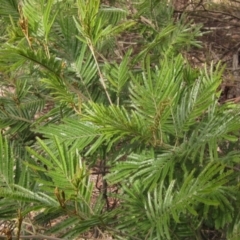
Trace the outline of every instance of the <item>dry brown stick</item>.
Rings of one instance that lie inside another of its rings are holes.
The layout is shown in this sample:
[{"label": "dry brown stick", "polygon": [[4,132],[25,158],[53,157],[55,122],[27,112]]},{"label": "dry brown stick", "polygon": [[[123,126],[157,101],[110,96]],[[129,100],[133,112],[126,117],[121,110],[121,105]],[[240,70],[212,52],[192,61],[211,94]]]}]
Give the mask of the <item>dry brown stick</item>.
[{"label": "dry brown stick", "polygon": [[[20,239],[40,239],[55,240],[63,240],[63,238],[59,238],[53,237],[48,236],[39,234],[40,235],[20,235],[20,238],[13,236],[12,235],[12,239],[17,239],[15,240]],[[0,239],[2,239],[6,240],[6,236],[0,236]]]}]

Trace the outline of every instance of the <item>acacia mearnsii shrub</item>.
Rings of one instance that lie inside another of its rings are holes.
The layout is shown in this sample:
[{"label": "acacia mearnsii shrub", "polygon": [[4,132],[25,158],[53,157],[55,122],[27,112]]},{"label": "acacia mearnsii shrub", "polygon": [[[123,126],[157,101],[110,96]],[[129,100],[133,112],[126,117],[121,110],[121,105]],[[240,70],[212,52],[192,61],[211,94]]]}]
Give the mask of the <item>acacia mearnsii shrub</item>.
[{"label": "acacia mearnsii shrub", "polygon": [[6,237],[46,239],[53,235],[56,239],[98,238],[107,239],[211,239],[211,234],[222,239],[239,239],[239,210],[238,155],[239,109],[234,103],[218,104],[222,70],[221,64],[193,69],[181,53],[192,47],[200,47],[197,37],[201,35],[200,26],[189,24],[184,17],[174,22],[172,5],[164,1],[137,1],[102,3],[98,0],[70,0],[66,1],[48,0],[2,0],[0,7],[1,34],[0,59],[1,85],[0,108],[0,125],[1,129],[0,146],[0,204],[1,234]]}]

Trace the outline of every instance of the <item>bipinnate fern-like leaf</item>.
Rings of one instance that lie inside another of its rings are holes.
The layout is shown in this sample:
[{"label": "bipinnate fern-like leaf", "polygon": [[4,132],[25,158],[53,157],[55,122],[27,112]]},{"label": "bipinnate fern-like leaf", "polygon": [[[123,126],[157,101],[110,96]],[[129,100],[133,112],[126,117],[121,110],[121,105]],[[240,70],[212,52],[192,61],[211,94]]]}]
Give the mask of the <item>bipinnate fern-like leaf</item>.
[{"label": "bipinnate fern-like leaf", "polygon": [[81,99],[85,96],[82,95],[80,91],[79,90],[79,94],[74,93],[69,90],[71,89],[67,87],[65,82],[62,78],[54,76],[49,76],[49,78],[42,78],[41,81],[46,88],[47,89],[51,91],[51,94],[54,99],[62,104],[66,104],[68,107],[76,110],[81,112],[81,106],[79,102],[79,108],[77,105],[76,100],[77,96],[79,96],[79,100],[81,103]]},{"label": "bipinnate fern-like leaf", "polygon": [[27,84],[29,80],[19,79],[15,85],[9,86],[10,85],[3,86],[3,96],[0,97],[0,102],[1,106],[0,111],[0,128],[5,130],[5,135],[9,135],[14,136],[18,135],[20,139],[21,138],[26,140],[32,134],[29,131],[30,127],[34,121],[37,114],[42,111],[45,105],[45,99],[40,97],[33,94],[33,87]]},{"label": "bipinnate fern-like leaf", "polygon": [[174,170],[176,162],[176,157],[174,153],[170,151],[164,151],[162,154],[156,155],[153,150],[151,151],[147,151],[140,154],[130,154],[126,160],[127,161],[117,163],[112,169],[112,172],[108,175],[107,179],[109,180],[111,184],[116,184],[114,183],[122,182],[122,179],[130,179],[130,181],[135,181],[139,179],[144,179],[144,185],[142,188],[143,190],[147,189],[152,190],[157,186],[159,182],[164,181],[165,177],[172,174]]},{"label": "bipinnate fern-like leaf", "polygon": [[130,95],[132,107],[140,113],[145,116],[147,121],[151,121],[153,125],[158,118],[161,118],[161,122],[163,127],[168,124],[164,122],[168,120],[171,113],[171,109],[178,100],[181,93],[182,85],[183,63],[183,59],[180,55],[172,60],[166,58],[162,60],[160,68],[156,67],[155,69],[151,67],[150,58],[147,58],[146,61],[145,68],[141,75],[136,76],[131,83]]},{"label": "bipinnate fern-like leaf", "polygon": [[0,14],[2,18],[3,16],[6,22],[10,22],[10,17],[15,20],[18,19],[19,15],[18,10],[18,0],[2,0],[1,3],[0,10]]},{"label": "bipinnate fern-like leaf", "polygon": [[129,28],[135,24],[135,22],[131,20],[125,20],[124,22],[113,25],[110,21],[112,19],[114,21],[118,20],[124,16],[123,11],[114,11],[114,15],[111,15],[112,18],[108,20],[110,24],[106,24],[107,15],[109,15],[108,10],[104,10],[100,11],[100,1],[98,0],[94,2],[92,1],[77,1],[78,17],[74,17],[75,22],[78,30],[81,35],[76,37],[81,41],[87,43],[91,47],[96,47],[98,42],[102,41],[107,38],[111,36],[116,35],[122,32],[126,29]]},{"label": "bipinnate fern-like leaf", "polygon": [[38,205],[38,209],[49,206],[53,207],[53,206],[57,208],[59,206],[58,201],[46,194],[39,192],[32,191],[26,188],[20,186],[16,184],[12,186],[16,189],[13,193],[13,191],[5,190],[5,188],[2,192],[2,196],[16,201],[23,202],[35,203]]},{"label": "bipinnate fern-like leaf", "polygon": [[58,12],[59,11],[53,11],[54,6],[56,6],[56,2],[52,0],[47,1],[41,0],[37,2],[32,0],[24,0],[22,4],[20,5],[19,6],[21,11],[19,12],[23,15],[21,17],[23,21],[26,21],[26,25],[23,29],[23,31],[28,31],[28,33],[25,33],[26,37],[33,36],[43,40],[46,45],[48,42],[49,34]]},{"label": "bipinnate fern-like leaf", "polygon": [[97,68],[97,67],[93,57],[89,50],[87,45],[86,44],[82,44],[80,53],[79,53],[77,58],[76,58],[75,62],[72,63],[71,66],[73,70],[79,78],[82,83],[86,89],[93,84],[94,84],[94,79],[96,82]]},{"label": "bipinnate fern-like leaf", "polygon": [[92,153],[98,149],[107,139],[105,135],[99,131],[98,127],[88,122],[82,121],[78,118],[67,118],[63,119],[63,123],[59,125],[53,124],[42,128],[38,128],[38,131],[46,137],[53,140],[56,136],[61,143],[64,142],[67,147],[71,149],[77,149],[80,151],[86,150],[86,155],[87,152]]},{"label": "bipinnate fern-like leaf", "polygon": [[196,124],[196,118],[201,118],[204,112],[208,109],[208,114],[214,113],[214,111],[218,109],[217,104],[218,93],[217,90],[221,82],[221,71],[223,70],[220,65],[216,66],[217,70],[213,72],[213,66],[211,66],[209,73],[206,68],[199,72],[199,75],[195,81],[189,86],[183,87],[181,98],[179,103],[176,107],[176,111],[173,112],[177,114],[172,116],[175,118],[175,124],[177,128],[176,131],[180,133],[189,129],[189,127]]},{"label": "bipinnate fern-like leaf", "polygon": [[[111,85],[111,87],[116,94],[117,98],[116,104],[119,105],[119,102],[122,97],[123,94],[127,95],[126,91],[126,86],[129,81],[130,77],[129,72],[129,68],[130,56],[132,51],[131,50],[127,52],[122,61],[119,65],[117,64],[110,64],[106,63],[104,66],[105,72],[106,70],[105,76],[106,74],[107,79]],[[125,93],[124,91],[125,89]]]},{"label": "bipinnate fern-like leaf", "polygon": [[[225,184],[231,180],[231,172],[220,175],[220,172],[224,169],[224,165],[216,163],[209,163],[198,176],[194,176],[194,172],[188,175],[180,185],[173,180],[166,186],[163,181],[152,191],[142,191],[142,187],[143,183],[139,180],[131,183],[131,187],[127,185],[124,187],[125,193],[123,206],[126,207],[126,214],[130,216],[121,216],[120,219],[119,229],[125,228],[127,224],[130,229],[129,234],[143,238],[158,239],[172,239],[173,235],[171,230],[174,226],[181,222],[181,215],[187,213],[189,214],[189,218],[198,216],[197,206],[203,204],[218,207],[223,206],[227,207],[231,203],[227,199],[228,191],[222,187]],[[221,198],[226,200],[222,202]],[[126,223],[124,219],[128,219]],[[130,215],[134,216],[131,219]]]},{"label": "bipinnate fern-like leaf", "polygon": [[109,24],[113,25],[113,26],[118,24],[121,20],[126,18],[127,14],[128,14],[126,10],[119,8],[107,6],[105,8],[104,5],[99,9],[99,11],[98,13],[100,18],[102,19],[103,25],[109,25]]},{"label": "bipinnate fern-like leaf", "polygon": [[[20,171],[17,167],[13,153],[9,146],[7,141],[2,138],[0,140],[0,168],[1,179],[0,188],[1,186],[0,196],[9,200],[0,199],[0,218],[5,219],[10,217],[14,217],[14,211],[5,210],[15,202],[15,212],[17,215],[17,210],[23,203],[32,205],[21,209],[23,213],[23,217],[31,211],[37,211],[35,219],[41,223],[54,219],[62,215],[71,216],[70,218],[66,218],[52,229],[48,231],[66,236],[75,237],[81,233],[93,227],[102,226],[112,217],[111,213],[102,214],[102,209],[104,205],[101,196],[93,201],[93,183],[90,181],[89,174],[77,151],[73,152],[68,150],[64,144],[61,144],[57,138],[55,138],[55,144],[57,151],[52,151],[43,141],[39,140],[38,141],[44,154],[40,154],[36,151],[30,148],[27,149],[31,155],[32,160],[25,161],[21,169],[27,168],[28,172],[23,171],[24,176],[20,177],[20,181],[15,181],[16,171]],[[20,184],[25,182],[22,177],[27,178],[30,173],[32,177],[32,187],[29,186],[30,183],[24,184]],[[63,228],[64,222],[67,226],[69,221],[72,223],[70,233]],[[34,184],[35,180],[37,184]]]},{"label": "bipinnate fern-like leaf", "polygon": [[[48,57],[44,51],[40,49],[36,51],[33,51],[29,49],[23,49],[25,48],[24,44],[23,46],[17,46],[19,47],[9,45],[5,45],[5,47],[4,48],[0,50],[0,58],[1,68],[3,68],[3,70],[14,70],[18,68],[20,66],[28,62],[34,64],[35,64],[43,70],[43,69],[47,71],[48,73],[53,74],[60,75],[62,63],[60,60],[55,57]],[[11,63],[11,67],[9,69],[9,63]]]},{"label": "bipinnate fern-like leaf", "polygon": [[19,186],[26,187],[30,187],[30,183],[28,181],[30,177],[30,175],[28,171],[28,168],[23,164],[22,159],[22,158],[27,160],[29,158],[28,154],[22,151],[22,146],[15,142],[16,141],[11,141],[1,135],[0,136],[0,171],[1,179],[0,177],[1,190],[8,190],[6,191],[14,192],[15,187],[14,184],[18,184]]},{"label": "bipinnate fern-like leaf", "polygon": [[[14,184],[14,161],[12,151],[10,147],[10,145],[7,140],[0,136],[0,161],[1,183],[5,185],[6,187],[10,187],[11,189],[11,184]],[[19,169],[16,169],[16,171],[19,171]]]},{"label": "bipinnate fern-like leaf", "polygon": [[[54,204],[49,204],[50,214],[54,219],[59,213],[59,206],[62,210],[62,214],[72,216],[69,218],[65,219],[53,228],[48,231],[51,233],[60,233],[64,237],[70,236],[71,237],[79,235],[82,232],[92,227],[103,226],[105,221],[111,217],[111,214],[103,214],[101,213],[103,205],[102,198],[97,196],[93,201],[93,184],[90,180],[89,173],[77,151],[73,152],[68,150],[65,144],[61,144],[59,140],[55,137],[55,144],[57,151],[52,151],[40,138],[38,141],[45,154],[40,154],[29,147],[28,150],[34,158],[39,160],[42,164],[38,165],[33,163],[27,163],[27,165],[37,173],[37,182],[41,183],[39,186],[39,191],[37,196],[36,194],[36,200],[44,195],[44,191],[48,193],[48,197],[45,201],[51,201],[51,199],[57,202],[58,207],[54,208]],[[70,225],[71,231],[67,232],[66,227],[62,227],[65,223],[67,227],[71,223],[71,227]],[[40,213],[39,218],[40,222],[44,216],[44,213]],[[43,176],[44,174],[50,179],[47,182]]]},{"label": "bipinnate fern-like leaf", "polygon": [[114,105],[107,107],[101,104],[90,103],[86,109],[86,113],[84,116],[84,120],[93,123],[99,127],[99,131],[103,133],[107,138],[112,139],[111,143],[113,143],[124,137],[129,138],[134,142],[137,141],[142,141],[147,143],[151,141],[151,134],[145,124],[144,119],[141,115],[133,111],[128,111],[125,107],[115,106]]},{"label": "bipinnate fern-like leaf", "polygon": [[[20,196],[24,196],[26,194],[16,193],[16,187],[26,189],[31,188],[29,180],[30,175],[28,171],[26,166],[21,162],[21,156],[23,156],[19,150],[18,144],[13,142],[11,143],[7,139],[0,135],[0,219],[4,219],[8,220],[17,217],[18,212],[21,208],[21,204],[22,203],[18,202]],[[25,159],[29,158],[25,154]]]}]

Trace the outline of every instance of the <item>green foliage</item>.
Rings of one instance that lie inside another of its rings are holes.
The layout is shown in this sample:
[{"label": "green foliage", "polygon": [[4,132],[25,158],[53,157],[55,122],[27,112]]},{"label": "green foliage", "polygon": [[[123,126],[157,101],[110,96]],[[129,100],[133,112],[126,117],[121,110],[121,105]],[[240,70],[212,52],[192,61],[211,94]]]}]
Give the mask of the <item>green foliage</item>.
[{"label": "green foliage", "polygon": [[[83,238],[87,233],[93,238],[112,236],[117,239],[205,239],[209,228],[227,239],[238,239],[240,214],[238,173],[239,157],[239,121],[240,113],[238,105],[231,103],[220,105],[218,101],[223,68],[220,64],[193,69],[181,53],[192,47],[199,47],[200,26],[193,26],[183,18],[178,22],[173,21],[173,9],[163,1],[139,1],[107,6],[96,0],[41,1],[31,0],[14,1],[4,0],[0,7],[0,22],[5,23],[0,27],[5,36],[1,38],[0,57],[1,84],[0,107],[0,220],[14,222],[9,234],[14,235],[14,227],[17,238],[48,238],[50,234],[63,239]],[[53,222],[54,226],[39,233],[38,228]]]},{"label": "green foliage", "polygon": [[[126,196],[123,196],[124,201],[123,205],[128,209],[122,219],[120,218],[119,228],[129,229],[132,236],[148,236],[149,239],[172,239],[173,237],[172,229],[175,229],[180,222],[181,224],[183,214],[190,219],[197,219],[198,213],[195,206],[204,204],[206,209],[210,206],[216,206],[221,205],[229,209],[230,202],[225,198],[226,190],[223,193],[222,185],[226,183],[231,173],[227,172],[220,176],[216,176],[225,167],[215,163],[214,164],[210,163],[206,167],[196,178],[193,177],[194,173],[192,172],[184,179],[182,184],[173,180],[169,182],[168,186],[165,186],[164,181],[163,181],[151,191],[143,191],[141,181],[135,181],[129,190],[129,186],[123,186]],[[195,228],[201,223],[199,218],[196,223]],[[132,218],[128,213],[134,213]],[[143,219],[140,222],[139,219]]]},{"label": "green foliage", "polygon": [[21,198],[26,199],[26,195],[19,192],[14,192],[16,191],[16,187],[20,189],[25,187],[29,192],[31,188],[33,190],[33,186],[30,182],[30,175],[27,168],[22,161],[24,157],[27,157],[27,153],[21,153],[21,151],[17,145],[9,143],[9,141],[1,136],[0,139],[0,178],[1,176],[0,184],[1,192],[0,207],[0,211],[1,219],[9,220],[13,218],[17,218],[18,212],[25,204],[21,202]]},{"label": "green foliage", "polygon": [[1,4],[0,12],[1,18],[2,18],[7,21],[11,18],[10,17],[14,19],[14,20],[18,20],[19,16],[18,11],[18,0],[10,0],[8,1],[2,1]]}]

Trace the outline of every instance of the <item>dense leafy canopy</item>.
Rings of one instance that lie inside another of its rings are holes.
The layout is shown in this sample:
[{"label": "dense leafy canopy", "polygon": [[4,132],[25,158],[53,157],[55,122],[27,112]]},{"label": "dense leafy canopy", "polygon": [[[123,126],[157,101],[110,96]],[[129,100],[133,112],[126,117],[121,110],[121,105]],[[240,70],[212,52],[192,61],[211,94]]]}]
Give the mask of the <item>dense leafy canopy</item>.
[{"label": "dense leafy canopy", "polygon": [[[89,233],[94,238],[111,236],[118,239],[204,239],[208,230],[215,230],[227,239],[238,239],[240,219],[239,202],[239,125],[240,112],[238,105],[231,103],[220,105],[218,101],[220,94],[219,89],[223,68],[220,64],[193,69],[181,53],[192,47],[201,46],[196,38],[201,35],[200,26],[189,24],[183,16],[177,23],[172,17],[173,9],[166,1],[137,1],[127,4],[106,5],[98,0],[10,0],[2,0],[0,7],[1,36],[0,59],[1,85],[0,108],[0,220],[4,221],[10,235],[14,234],[7,221],[13,220],[18,239],[30,234],[41,239],[53,234],[63,239],[72,239]],[[53,222],[60,217],[54,226],[39,234],[36,226]]]}]

